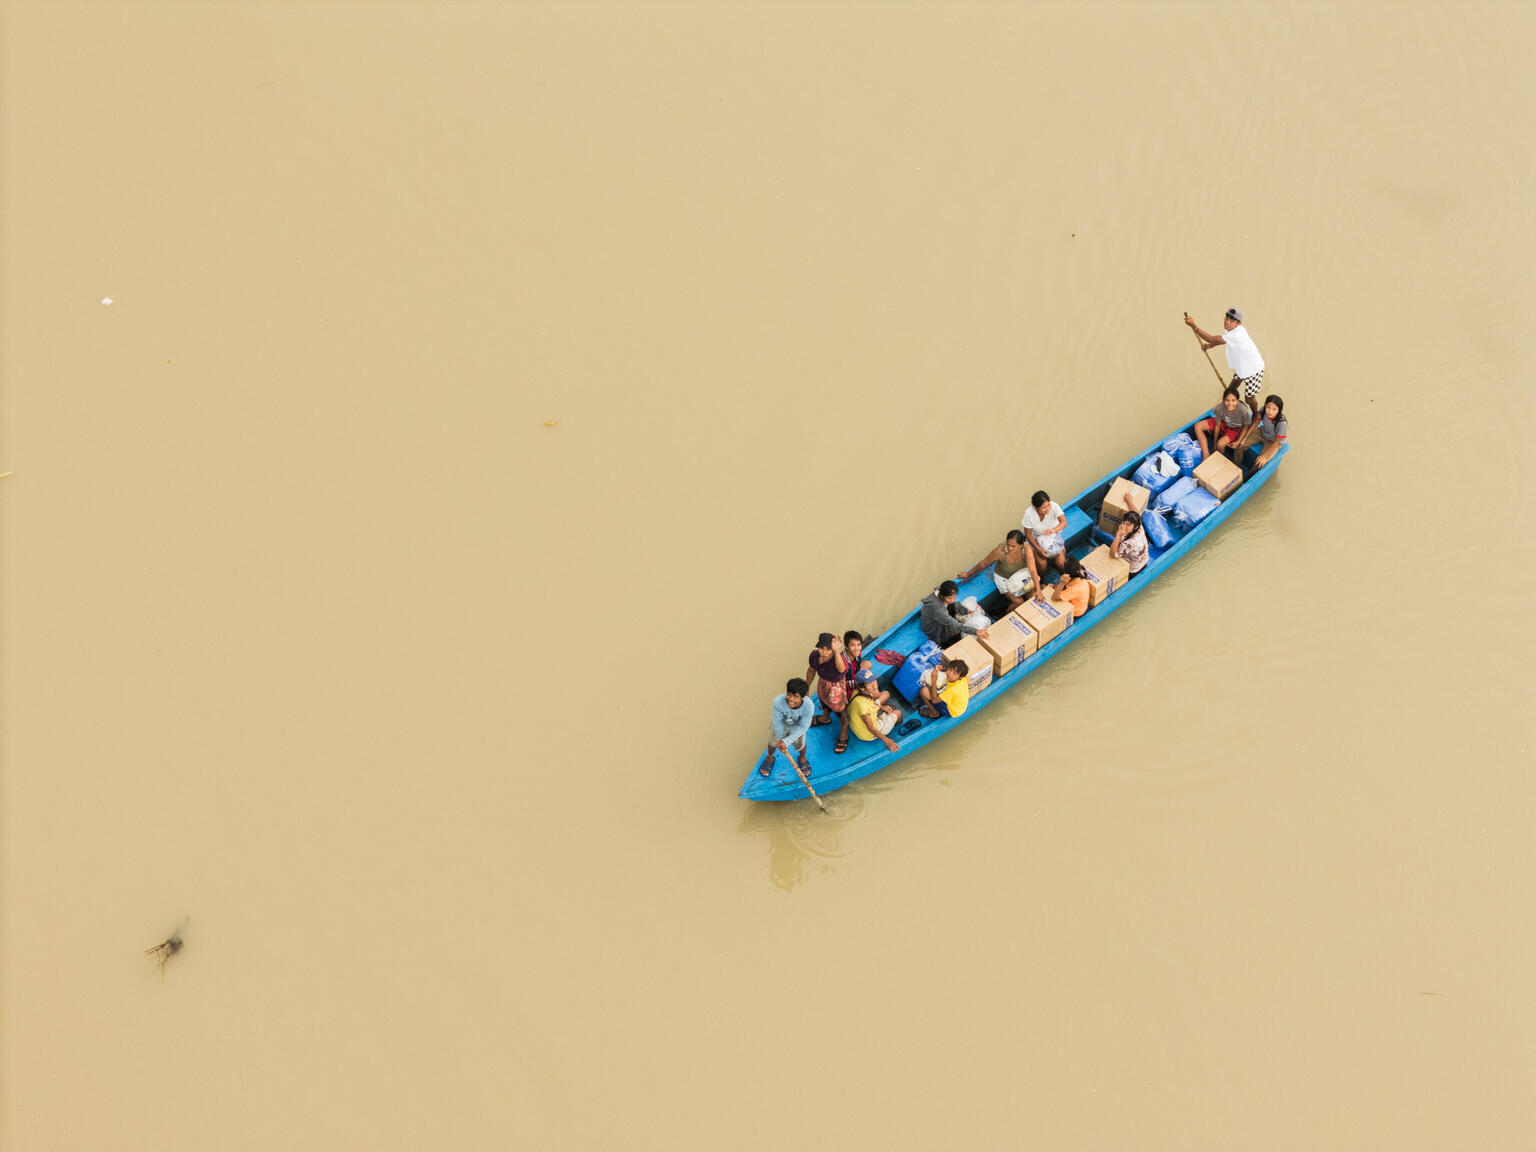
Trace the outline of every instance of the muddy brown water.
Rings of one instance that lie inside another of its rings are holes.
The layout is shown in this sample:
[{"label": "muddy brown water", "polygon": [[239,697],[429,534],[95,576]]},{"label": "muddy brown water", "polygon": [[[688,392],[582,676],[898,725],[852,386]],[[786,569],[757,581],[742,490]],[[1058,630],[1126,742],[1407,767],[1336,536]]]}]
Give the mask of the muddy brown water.
[{"label": "muddy brown water", "polygon": [[[5,1148],[1530,1149],[1536,1127],[1531,644],[1533,31],[1528,5],[89,5],[4,2],[0,29],[1,479],[0,1142]],[[1039,486],[1065,498],[1212,400],[1214,379],[1179,316],[1210,326],[1239,303],[1292,419],[1294,449],[1273,482],[1193,556],[1012,696],[932,747],[815,808],[737,800],[775,694],[822,629],[880,628],[999,538]],[[162,979],[143,952],[190,917]]]}]

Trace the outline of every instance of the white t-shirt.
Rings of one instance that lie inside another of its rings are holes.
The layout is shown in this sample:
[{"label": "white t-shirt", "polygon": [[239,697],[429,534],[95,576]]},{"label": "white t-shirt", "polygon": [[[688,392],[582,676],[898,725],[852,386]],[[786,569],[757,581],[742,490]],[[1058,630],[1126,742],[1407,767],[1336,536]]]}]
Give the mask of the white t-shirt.
[{"label": "white t-shirt", "polygon": [[1256,346],[1243,325],[1239,325],[1223,333],[1227,361],[1233,374],[1240,379],[1246,379],[1264,370],[1265,363]]},{"label": "white t-shirt", "polygon": [[1034,531],[1037,537],[1058,534],[1064,526],[1065,516],[1059,505],[1051,501],[1046,507],[1043,517],[1032,505],[1024,512],[1021,522],[1023,528]]}]

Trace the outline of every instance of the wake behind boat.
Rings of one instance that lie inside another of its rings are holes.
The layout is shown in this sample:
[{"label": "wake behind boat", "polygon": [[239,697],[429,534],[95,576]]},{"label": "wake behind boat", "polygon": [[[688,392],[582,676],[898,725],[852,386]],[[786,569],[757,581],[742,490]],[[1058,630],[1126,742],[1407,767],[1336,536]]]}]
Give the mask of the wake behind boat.
[{"label": "wake behind boat", "polygon": [[[900,700],[907,719],[891,734],[900,747],[892,752],[877,741],[852,740],[845,754],[833,753],[837,723],[813,727],[806,736],[809,785],[818,793],[829,793],[886,767],[961,724],[1081,638],[1199,545],[1274,475],[1289,446],[1282,442],[1264,465],[1241,478],[1259,460],[1261,444],[1253,444],[1242,457],[1242,470],[1229,464],[1233,477],[1197,490],[1209,497],[1191,501],[1201,518],[1180,534],[1177,527],[1159,544],[1149,531],[1149,562],[1129,581],[1097,565],[1095,605],[1074,621],[1069,609],[1064,623],[1039,610],[1025,620],[1046,619],[1029,643],[1020,644],[1018,661],[989,653],[985,675],[972,660],[972,689],[967,709],[957,718],[922,718],[912,698]],[[1208,412],[1103,476],[1062,508],[1067,520],[1062,533],[1068,554],[1083,561],[1112,538],[1101,524],[1114,515],[1114,502],[1137,474],[1182,434],[1188,438]],[[759,774],[760,751],[738,795],[757,802],[806,799],[808,790],[788,758],[776,754],[769,777]],[[928,641],[919,625],[920,608],[916,609],[863,647],[866,658],[884,649],[905,655],[917,653]],[[995,620],[1010,616],[1005,599],[994,589],[991,573],[985,569],[961,583],[960,597],[974,596]],[[880,688],[900,696],[895,687],[898,669],[875,662]],[[1173,490],[1171,475],[1163,492],[1153,492],[1152,499]],[[1022,629],[1030,625],[1010,623],[1011,628]],[[961,643],[980,644],[973,637]],[[1106,498],[1112,506],[1106,518]]]}]

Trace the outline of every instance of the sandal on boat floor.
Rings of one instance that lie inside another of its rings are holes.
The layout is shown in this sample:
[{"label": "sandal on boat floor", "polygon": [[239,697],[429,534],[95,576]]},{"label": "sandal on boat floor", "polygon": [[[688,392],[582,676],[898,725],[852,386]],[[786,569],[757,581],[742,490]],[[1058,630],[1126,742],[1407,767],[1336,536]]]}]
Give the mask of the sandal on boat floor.
[{"label": "sandal on boat floor", "polygon": [[771,777],[774,759],[771,754],[760,763],[757,770],[759,775],[765,778]]},{"label": "sandal on boat floor", "polygon": [[924,705],[919,707],[918,712],[923,716],[930,719],[935,719],[939,718],[939,714],[937,710],[930,706]]},{"label": "sandal on boat floor", "polygon": [[808,776],[810,775],[811,767],[807,756],[803,752],[798,759],[798,765],[801,771]]},{"label": "sandal on boat floor", "polygon": [[831,722],[831,717],[825,713],[815,717],[811,723],[811,727],[816,727],[823,726]]},{"label": "sandal on boat floor", "polygon": [[848,734],[844,733],[839,735],[834,745],[834,754],[841,754],[846,752],[849,739]]}]

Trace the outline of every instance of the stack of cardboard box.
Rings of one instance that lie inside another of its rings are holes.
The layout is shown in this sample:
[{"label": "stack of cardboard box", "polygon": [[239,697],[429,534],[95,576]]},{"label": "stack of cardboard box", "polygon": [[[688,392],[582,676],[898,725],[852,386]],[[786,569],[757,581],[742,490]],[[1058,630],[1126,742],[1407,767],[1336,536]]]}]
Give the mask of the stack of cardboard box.
[{"label": "stack of cardboard box", "polygon": [[1089,607],[1093,607],[1125,584],[1131,574],[1128,563],[1119,557],[1111,555],[1107,545],[1100,545],[1081,560],[1082,571],[1089,582]]},{"label": "stack of cardboard box", "polygon": [[978,638],[979,642],[993,657],[993,678],[999,678],[1009,672],[1036,650],[1039,642],[1038,636],[1014,611],[1004,616],[989,627],[987,639]]}]

